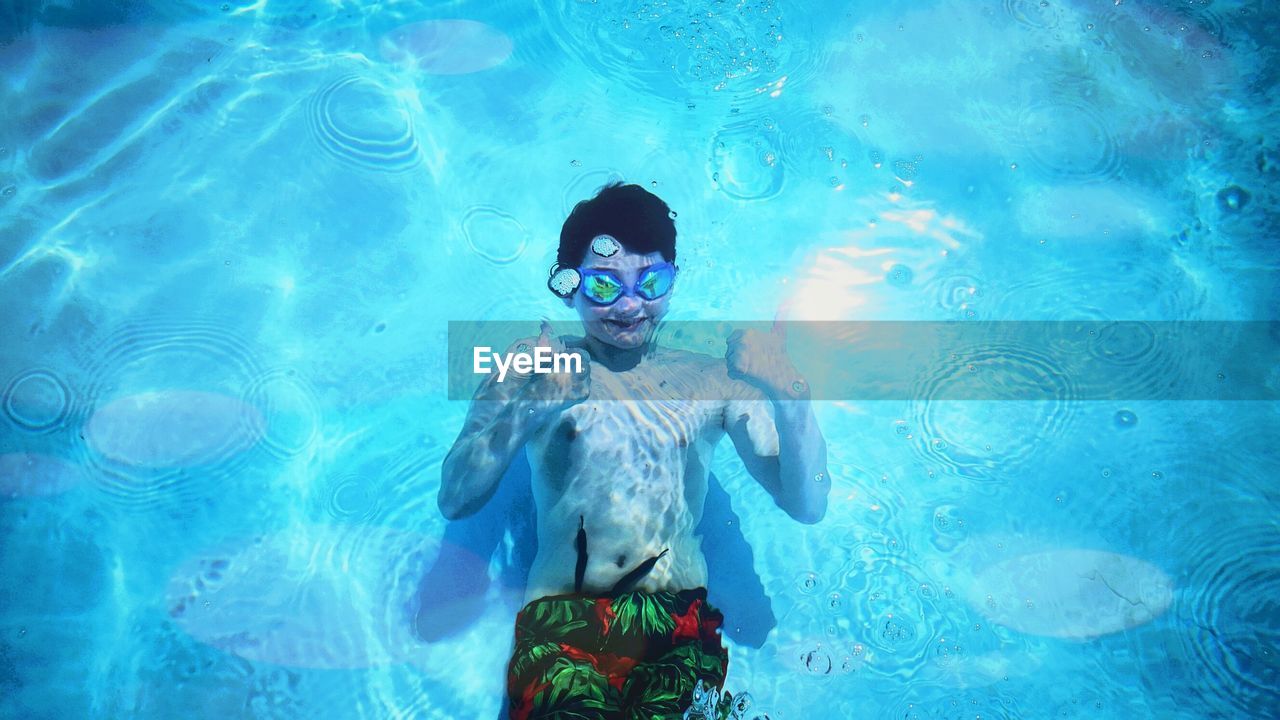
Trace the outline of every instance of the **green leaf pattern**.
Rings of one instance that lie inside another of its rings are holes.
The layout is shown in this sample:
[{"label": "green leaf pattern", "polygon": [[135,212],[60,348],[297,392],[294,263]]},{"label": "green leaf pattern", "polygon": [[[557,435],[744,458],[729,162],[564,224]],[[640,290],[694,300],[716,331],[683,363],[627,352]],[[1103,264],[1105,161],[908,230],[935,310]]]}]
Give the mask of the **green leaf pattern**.
[{"label": "green leaf pattern", "polygon": [[[646,636],[669,634],[676,625],[669,612],[657,598],[647,593],[632,592],[624,594],[614,601],[613,605],[619,629],[626,633],[639,633]],[[637,631],[635,626],[638,619],[640,627]]]},{"label": "green leaf pattern", "polygon": [[[676,623],[671,616],[687,614],[695,599],[701,600],[698,617],[723,619],[718,610],[706,603],[705,588],[678,592],[630,592],[613,599],[609,634],[605,635],[596,598],[581,596],[557,596],[533,601],[517,615],[518,641],[507,673],[512,720],[550,719],[565,720],[606,717],[680,720],[691,701],[693,687],[699,679],[710,686],[722,687],[729,655],[718,639],[672,638]],[[542,687],[529,702],[522,702],[526,693]]]}]

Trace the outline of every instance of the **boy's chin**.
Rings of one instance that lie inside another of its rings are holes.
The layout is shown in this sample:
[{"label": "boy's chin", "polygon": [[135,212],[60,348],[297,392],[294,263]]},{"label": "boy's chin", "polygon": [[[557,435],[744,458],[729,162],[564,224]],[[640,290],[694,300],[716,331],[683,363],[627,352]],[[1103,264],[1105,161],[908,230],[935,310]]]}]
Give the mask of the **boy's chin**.
[{"label": "boy's chin", "polygon": [[638,348],[643,346],[649,338],[649,332],[624,333],[616,335],[612,334],[606,330],[602,330],[591,334],[595,339],[602,343],[619,349],[626,350]]}]

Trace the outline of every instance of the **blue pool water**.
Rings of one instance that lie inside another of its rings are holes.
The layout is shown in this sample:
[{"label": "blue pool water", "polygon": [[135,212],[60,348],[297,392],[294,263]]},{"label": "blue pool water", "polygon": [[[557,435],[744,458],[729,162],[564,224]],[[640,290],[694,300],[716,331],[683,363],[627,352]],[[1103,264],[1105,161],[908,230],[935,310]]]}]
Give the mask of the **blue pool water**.
[{"label": "blue pool water", "polygon": [[[435,509],[441,464],[467,408],[445,398],[445,339],[448,320],[572,319],[544,287],[566,210],[613,178],[644,184],[676,209],[682,279],[670,319],[773,319],[782,305],[793,320],[1275,320],[1280,15],[1274,3],[1221,0],[602,1],[468,2],[17,0],[0,9],[0,716],[10,718],[497,718],[519,586],[520,545],[495,516],[454,533]],[[1274,716],[1280,706],[1280,501],[1277,405],[1269,402],[933,402],[820,402],[834,483],[827,518],[812,527],[790,521],[723,446],[712,469],[730,499],[718,576],[731,660],[726,689],[748,690],[770,718],[1225,718]],[[410,637],[403,607],[422,581],[461,622],[430,643]]]}]

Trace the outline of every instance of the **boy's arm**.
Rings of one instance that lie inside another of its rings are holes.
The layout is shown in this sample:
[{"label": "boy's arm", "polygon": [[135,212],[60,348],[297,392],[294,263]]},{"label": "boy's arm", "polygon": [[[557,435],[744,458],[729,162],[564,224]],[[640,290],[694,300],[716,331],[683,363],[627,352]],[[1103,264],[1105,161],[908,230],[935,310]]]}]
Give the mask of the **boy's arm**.
[{"label": "boy's arm", "polygon": [[768,393],[742,382],[734,381],[737,391],[724,408],[724,426],[748,471],[770,494],[778,505],[797,521],[808,524],[818,523],[825,515],[831,480],[827,467],[826,444],[813,413],[806,388],[803,393]]},{"label": "boy's arm", "polygon": [[486,379],[473,399],[465,423],[442,465],[442,481],[437,501],[441,512],[448,520],[455,520],[474,514],[492,498],[499,482],[514,457],[545,418],[536,413],[520,412],[523,383],[510,382],[510,387]]}]

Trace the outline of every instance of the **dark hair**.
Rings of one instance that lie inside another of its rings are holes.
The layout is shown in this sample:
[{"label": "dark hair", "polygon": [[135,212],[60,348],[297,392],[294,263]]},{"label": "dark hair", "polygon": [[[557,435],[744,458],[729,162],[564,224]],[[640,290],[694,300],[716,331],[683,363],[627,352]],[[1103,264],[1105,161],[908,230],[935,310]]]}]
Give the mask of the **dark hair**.
[{"label": "dark hair", "polygon": [[601,234],[613,235],[629,252],[643,254],[659,251],[667,262],[674,262],[676,255],[675,245],[676,231],[670,209],[665,202],[639,185],[614,182],[603,187],[594,198],[579,202],[573,209],[562,227],[557,262],[560,267],[575,267],[580,264],[593,238]]}]

